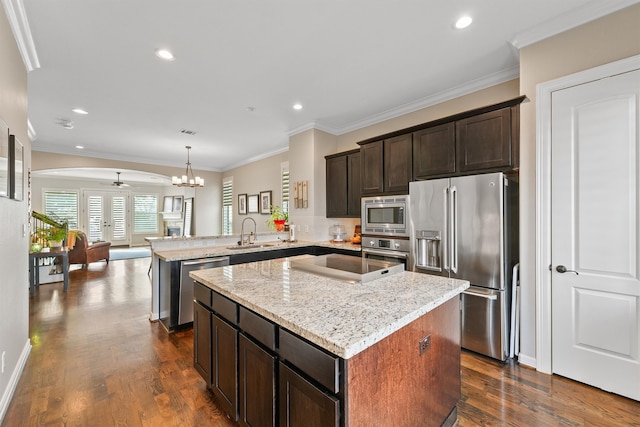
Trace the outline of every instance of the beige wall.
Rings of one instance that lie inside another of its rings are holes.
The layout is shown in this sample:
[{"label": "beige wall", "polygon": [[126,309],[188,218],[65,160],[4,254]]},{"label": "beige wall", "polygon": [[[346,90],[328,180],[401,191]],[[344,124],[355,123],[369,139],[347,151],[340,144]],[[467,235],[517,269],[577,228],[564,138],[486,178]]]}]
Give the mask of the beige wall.
[{"label": "beige wall", "polygon": [[520,182],[521,214],[521,270],[522,310],[521,352],[532,360],[536,358],[535,339],[535,282],[536,278],[535,263],[535,248],[536,231],[535,227],[536,185],[536,85],[557,78],[628,57],[640,54],[640,5],[636,5],[522,49],[520,53],[520,91],[528,96],[531,102],[522,105],[521,114],[521,159]]},{"label": "beige wall", "polygon": [[[27,229],[28,221],[27,193],[22,202],[0,197],[0,222],[2,229],[0,236],[0,269],[2,276],[0,283],[0,337],[0,355],[4,353],[6,368],[0,375],[0,421],[5,414],[11,393],[16,385],[30,349],[29,338],[28,254],[29,244]],[[27,136],[27,73],[15,42],[3,9],[0,13],[0,76],[0,117],[8,126],[10,130],[24,146],[24,166],[26,172],[31,166],[31,143]]]},{"label": "beige wall", "polygon": [[[193,171],[205,180],[205,187],[196,189],[167,186],[160,188],[160,201],[164,195],[182,195],[186,198],[194,196],[195,214],[194,223],[196,235],[204,236],[220,234],[221,224],[221,173],[198,170]],[[172,167],[105,159],[33,151],[33,171],[53,169],[75,168],[79,167],[88,168],[106,168],[141,171],[162,175],[170,177],[174,175],[181,176],[184,172],[184,167]],[[40,203],[42,196],[40,189],[48,184],[43,183],[43,178],[34,177],[33,184],[37,186],[38,192],[34,190],[32,198]],[[74,183],[68,189],[88,188],[92,185],[82,181]],[[138,235],[131,244],[135,245],[143,243]],[[34,204],[34,210],[37,210]]]},{"label": "beige wall", "polygon": [[[256,214],[238,215],[238,194],[259,195],[261,191],[272,191],[272,205],[282,205],[281,176],[281,164],[288,161],[288,153],[286,152],[263,159],[226,171],[222,175],[222,181],[233,178],[233,234],[240,234],[242,221],[247,218],[251,218],[255,219],[257,232],[264,232],[271,231],[265,222],[269,217],[268,215]],[[245,223],[245,230],[253,231],[253,224],[250,220]]]}]

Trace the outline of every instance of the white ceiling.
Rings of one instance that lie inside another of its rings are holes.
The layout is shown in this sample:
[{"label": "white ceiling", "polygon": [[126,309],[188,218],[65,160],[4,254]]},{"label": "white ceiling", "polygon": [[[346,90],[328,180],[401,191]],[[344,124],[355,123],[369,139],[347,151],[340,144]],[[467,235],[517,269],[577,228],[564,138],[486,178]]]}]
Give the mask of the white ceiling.
[{"label": "white ceiling", "polygon": [[[312,126],[337,135],[518,76],[518,48],[637,2],[633,0],[449,0],[445,1],[405,0],[233,0],[134,0],[2,0],[6,3],[23,3],[40,66],[28,75],[28,116],[35,135],[34,150],[184,167],[187,145],[192,145],[191,158],[194,169],[222,171],[287,149],[289,136]],[[470,14],[475,22],[467,29],[455,30],[452,25],[461,14]],[[155,48],[170,48],[177,60],[164,63],[154,55]],[[75,128],[68,130],[57,123],[61,120],[72,120]],[[81,116],[70,111],[77,106],[90,112]],[[305,107],[295,112],[292,105],[299,102]],[[182,129],[198,132],[194,135],[181,134]]]}]

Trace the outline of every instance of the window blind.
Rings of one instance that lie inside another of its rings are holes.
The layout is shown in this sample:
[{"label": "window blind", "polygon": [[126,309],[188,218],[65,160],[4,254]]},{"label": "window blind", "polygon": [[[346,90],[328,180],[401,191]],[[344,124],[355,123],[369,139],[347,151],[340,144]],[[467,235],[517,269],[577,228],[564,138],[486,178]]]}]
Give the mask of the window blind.
[{"label": "window blind", "polygon": [[53,219],[59,222],[68,222],[69,229],[78,229],[78,195],[76,192],[60,191],[54,191],[44,190],[44,214]]},{"label": "window blind", "polygon": [[233,200],[233,182],[234,181],[231,180],[223,182],[223,220],[222,229],[223,235],[228,235],[232,234],[233,228],[233,212],[232,208]]},{"label": "window blind", "polygon": [[283,167],[281,177],[282,201],[282,206],[283,212],[288,213],[289,211],[289,190],[290,186],[289,179],[289,172],[288,167]]},{"label": "window blind", "polygon": [[158,215],[157,196],[149,194],[133,195],[133,204],[134,216],[133,220],[134,224],[134,233],[157,233],[158,229]]}]

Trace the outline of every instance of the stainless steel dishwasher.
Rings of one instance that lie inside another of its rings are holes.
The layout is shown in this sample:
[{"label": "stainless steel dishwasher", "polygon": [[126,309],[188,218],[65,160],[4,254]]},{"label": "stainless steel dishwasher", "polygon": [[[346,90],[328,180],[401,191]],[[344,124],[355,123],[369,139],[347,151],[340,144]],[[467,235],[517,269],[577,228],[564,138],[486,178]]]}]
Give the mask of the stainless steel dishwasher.
[{"label": "stainless steel dishwasher", "polygon": [[177,326],[185,325],[193,322],[193,310],[194,290],[193,279],[188,276],[191,271],[219,267],[229,265],[229,257],[223,257],[207,258],[192,260],[186,260],[181,262],[180,266],[179,301],[177,317]]}]

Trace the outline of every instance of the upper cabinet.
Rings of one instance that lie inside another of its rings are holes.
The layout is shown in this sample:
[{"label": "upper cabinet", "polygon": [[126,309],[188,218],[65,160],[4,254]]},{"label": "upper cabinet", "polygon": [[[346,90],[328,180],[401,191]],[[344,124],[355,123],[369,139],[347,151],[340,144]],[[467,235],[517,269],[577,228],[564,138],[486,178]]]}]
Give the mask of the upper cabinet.
[{"label": "upper cabinet", "polygon": [[326,217],[360,217],[361,179],[361,162],[360,151],[356,149],[347,152],[326,156]]},{"label": "upper cabinet", "polygon": [[372,195],[381,194],[384,190],[384,175],[383,177],[384,164],[383,153],[384,141],[381,140],[362,145],[360,149],[362,181],[361,183],[362,195]]},{"label": "upper cabinet", "polygon": [[413,176],[414,180],[428,179],[434,177],[450,175],[456,172],[456,156],[455,123],[451,122],[417,131],[413,133]]},{"label": "upper cabinet", "polygon": [[410,133],[361,145],[362,185],[362,195],[397,194],[408,194],[408,184],[412,179],[412,136]]},{"label": "upper cabinet", "polygon": [[408,185],[411,181],[471,174],[512,170],[519,168],[519,105],[526,97],[522,96],[504,102],[464,112],[359,142],[360,150],[326,156],[327,162],[327,217],[360,217],[360,196],[408,194]]},{"label": "upper cabinet", "polygon": [[488,169],[510,168],[513,164],[512,127],[511,108],[506,108],[473,116],[456,122],[456,161],[458,172],[463,173]]},{"label": "upper cabinet", "polygon": [[412,136],[410,133],[384,140],[384,150],[383,154],[384,160],[384,169],[383,173],[384,179],[384,192],[387,194],[408,194],[408,186],[410,181],[412,181]]}]

